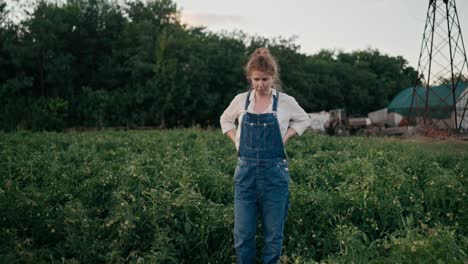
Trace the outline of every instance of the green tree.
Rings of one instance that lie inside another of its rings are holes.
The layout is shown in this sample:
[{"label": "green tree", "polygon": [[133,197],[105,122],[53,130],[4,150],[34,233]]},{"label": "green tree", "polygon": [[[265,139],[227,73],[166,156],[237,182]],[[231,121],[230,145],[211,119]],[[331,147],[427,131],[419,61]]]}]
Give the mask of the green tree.
[{"label": "green tree", "polygon": [[19,127],[35,129],[60,129],[71,126],[152,126],[169,127],[201,125],[206,126],[216,125],[222,112],[236,94],[249,88],[243,69],[248,57],[256,48],[267,46],[278,60],[283,90],[296,98],[306,111],[311,112],[343,107],[352,115],[363,115],[386,106],[395,94],[401,90],[414,84],[416,73],[401,56],[392,57],[371,49],[349,52],[324,50],[312,55],[303,54],[293,38],[276,38],[270,39],[259,36],[251,36],[241,31],[214,33],[202,27],[191,28],[180,22],[176,4],[170,0],[133,1],[125,4],[116,1],[98,0],[68,0],[64,2],[31,1],[31,12],[23,10],[27,15],[23,21],[16,23],[9,21],[5,2],[0,0],[0,102],[3,106],[0,110],[1,128],[9,130]]}]

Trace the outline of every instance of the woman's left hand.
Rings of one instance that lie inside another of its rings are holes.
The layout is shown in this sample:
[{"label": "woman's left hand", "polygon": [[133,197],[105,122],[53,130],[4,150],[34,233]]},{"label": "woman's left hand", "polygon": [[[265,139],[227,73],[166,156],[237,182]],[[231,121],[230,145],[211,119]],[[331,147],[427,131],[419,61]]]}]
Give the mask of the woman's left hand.
[{"label": "woman's left hand", "polygon": [[286,145],[286,143],[290,137],[291,137],[297,134],[296,130],[290,127],[289,127],[284,137],[283,138],[283,145]]}]

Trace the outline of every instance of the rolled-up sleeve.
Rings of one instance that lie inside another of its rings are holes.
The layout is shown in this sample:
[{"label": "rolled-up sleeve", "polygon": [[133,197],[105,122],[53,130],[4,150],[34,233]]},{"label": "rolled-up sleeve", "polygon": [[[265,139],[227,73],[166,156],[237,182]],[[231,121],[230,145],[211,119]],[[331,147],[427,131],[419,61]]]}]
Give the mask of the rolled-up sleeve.
[{"label": "rolled-up sleeve", "polygon": [[220,123],[222,131],[223,135],[224,134],[229,131],[236,128],[235,121],[240,113],[240,109],[239,105],[240,97],[238,94],[231,102],[229,106],[227,107],[223,113],[220,118]]},{"label": "rolled-up sleeve", "polygon": [[302,135],[305,130],[310,126],[311,122],[311,120],[308,114],[300,107],[298,103],[295,99],[294,97],[290,97],[289,108],[288,106],[291,116],[291,118],[289,123],[289,127],[293,128],[296,131],[299,136]]}]

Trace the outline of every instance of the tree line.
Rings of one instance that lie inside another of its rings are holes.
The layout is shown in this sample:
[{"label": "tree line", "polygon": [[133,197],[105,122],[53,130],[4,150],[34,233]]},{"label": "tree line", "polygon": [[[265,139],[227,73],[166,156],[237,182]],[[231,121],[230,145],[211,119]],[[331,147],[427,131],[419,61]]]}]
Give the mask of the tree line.
[{"label": "tree line", "polygon": [[71,127],[152,126],[167,128],[194,126],[219,126],[219,117],[234,95],[249,88],[243,70],[249,55],[258,47],[267,46],[278,60],[283,91],[295,97],[308,113],[335,108],[345,108],[349,114],[358,116],[387,106],[393,96],[401,90],[413,85],[416,78],[416,72],[403,57],[386,55],[375,49],[369,49],[347,52],[324,49],[315,54],[303,54],[293,38],[269,38],[249,35],[241,31],[214,33],[203,27],[190,27],[181,22],[179,9],[172,0],[154,0],[123,3],[101,0],[69,0],[59,3],[44,1],[33,2],[33,7],[18,23],[9,18],[9,7],[4,0],[0,0],[0,129],[7,131],[18,129],[44,130],[60,130]]}]

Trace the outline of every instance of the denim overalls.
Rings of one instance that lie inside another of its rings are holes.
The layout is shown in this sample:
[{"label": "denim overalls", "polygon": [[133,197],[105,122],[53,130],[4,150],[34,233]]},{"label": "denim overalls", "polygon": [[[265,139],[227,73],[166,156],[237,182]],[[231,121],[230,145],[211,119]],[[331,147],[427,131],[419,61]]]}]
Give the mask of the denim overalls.
[{"label": "denim overalls", "polygon": [[274,96],[273,107],[273,113],[255,114],[246,112],[250,102],[250,91],[246,99],[244,114],[241,124],[241,131],[239,149],[239,157],[235,172],[234,212],[235,216],[234,231],[234,241],[238,263],[256,263],[255,241],[258,212],[262,217],[262,223],[264,239],[263,255],[262,257],[263,263],[278,263],[282,252],[283,232],[288,210],[290,206],[289,197],[289,184],[290,176],[279,125],[276,115],[277,109],[279,92]]}]

